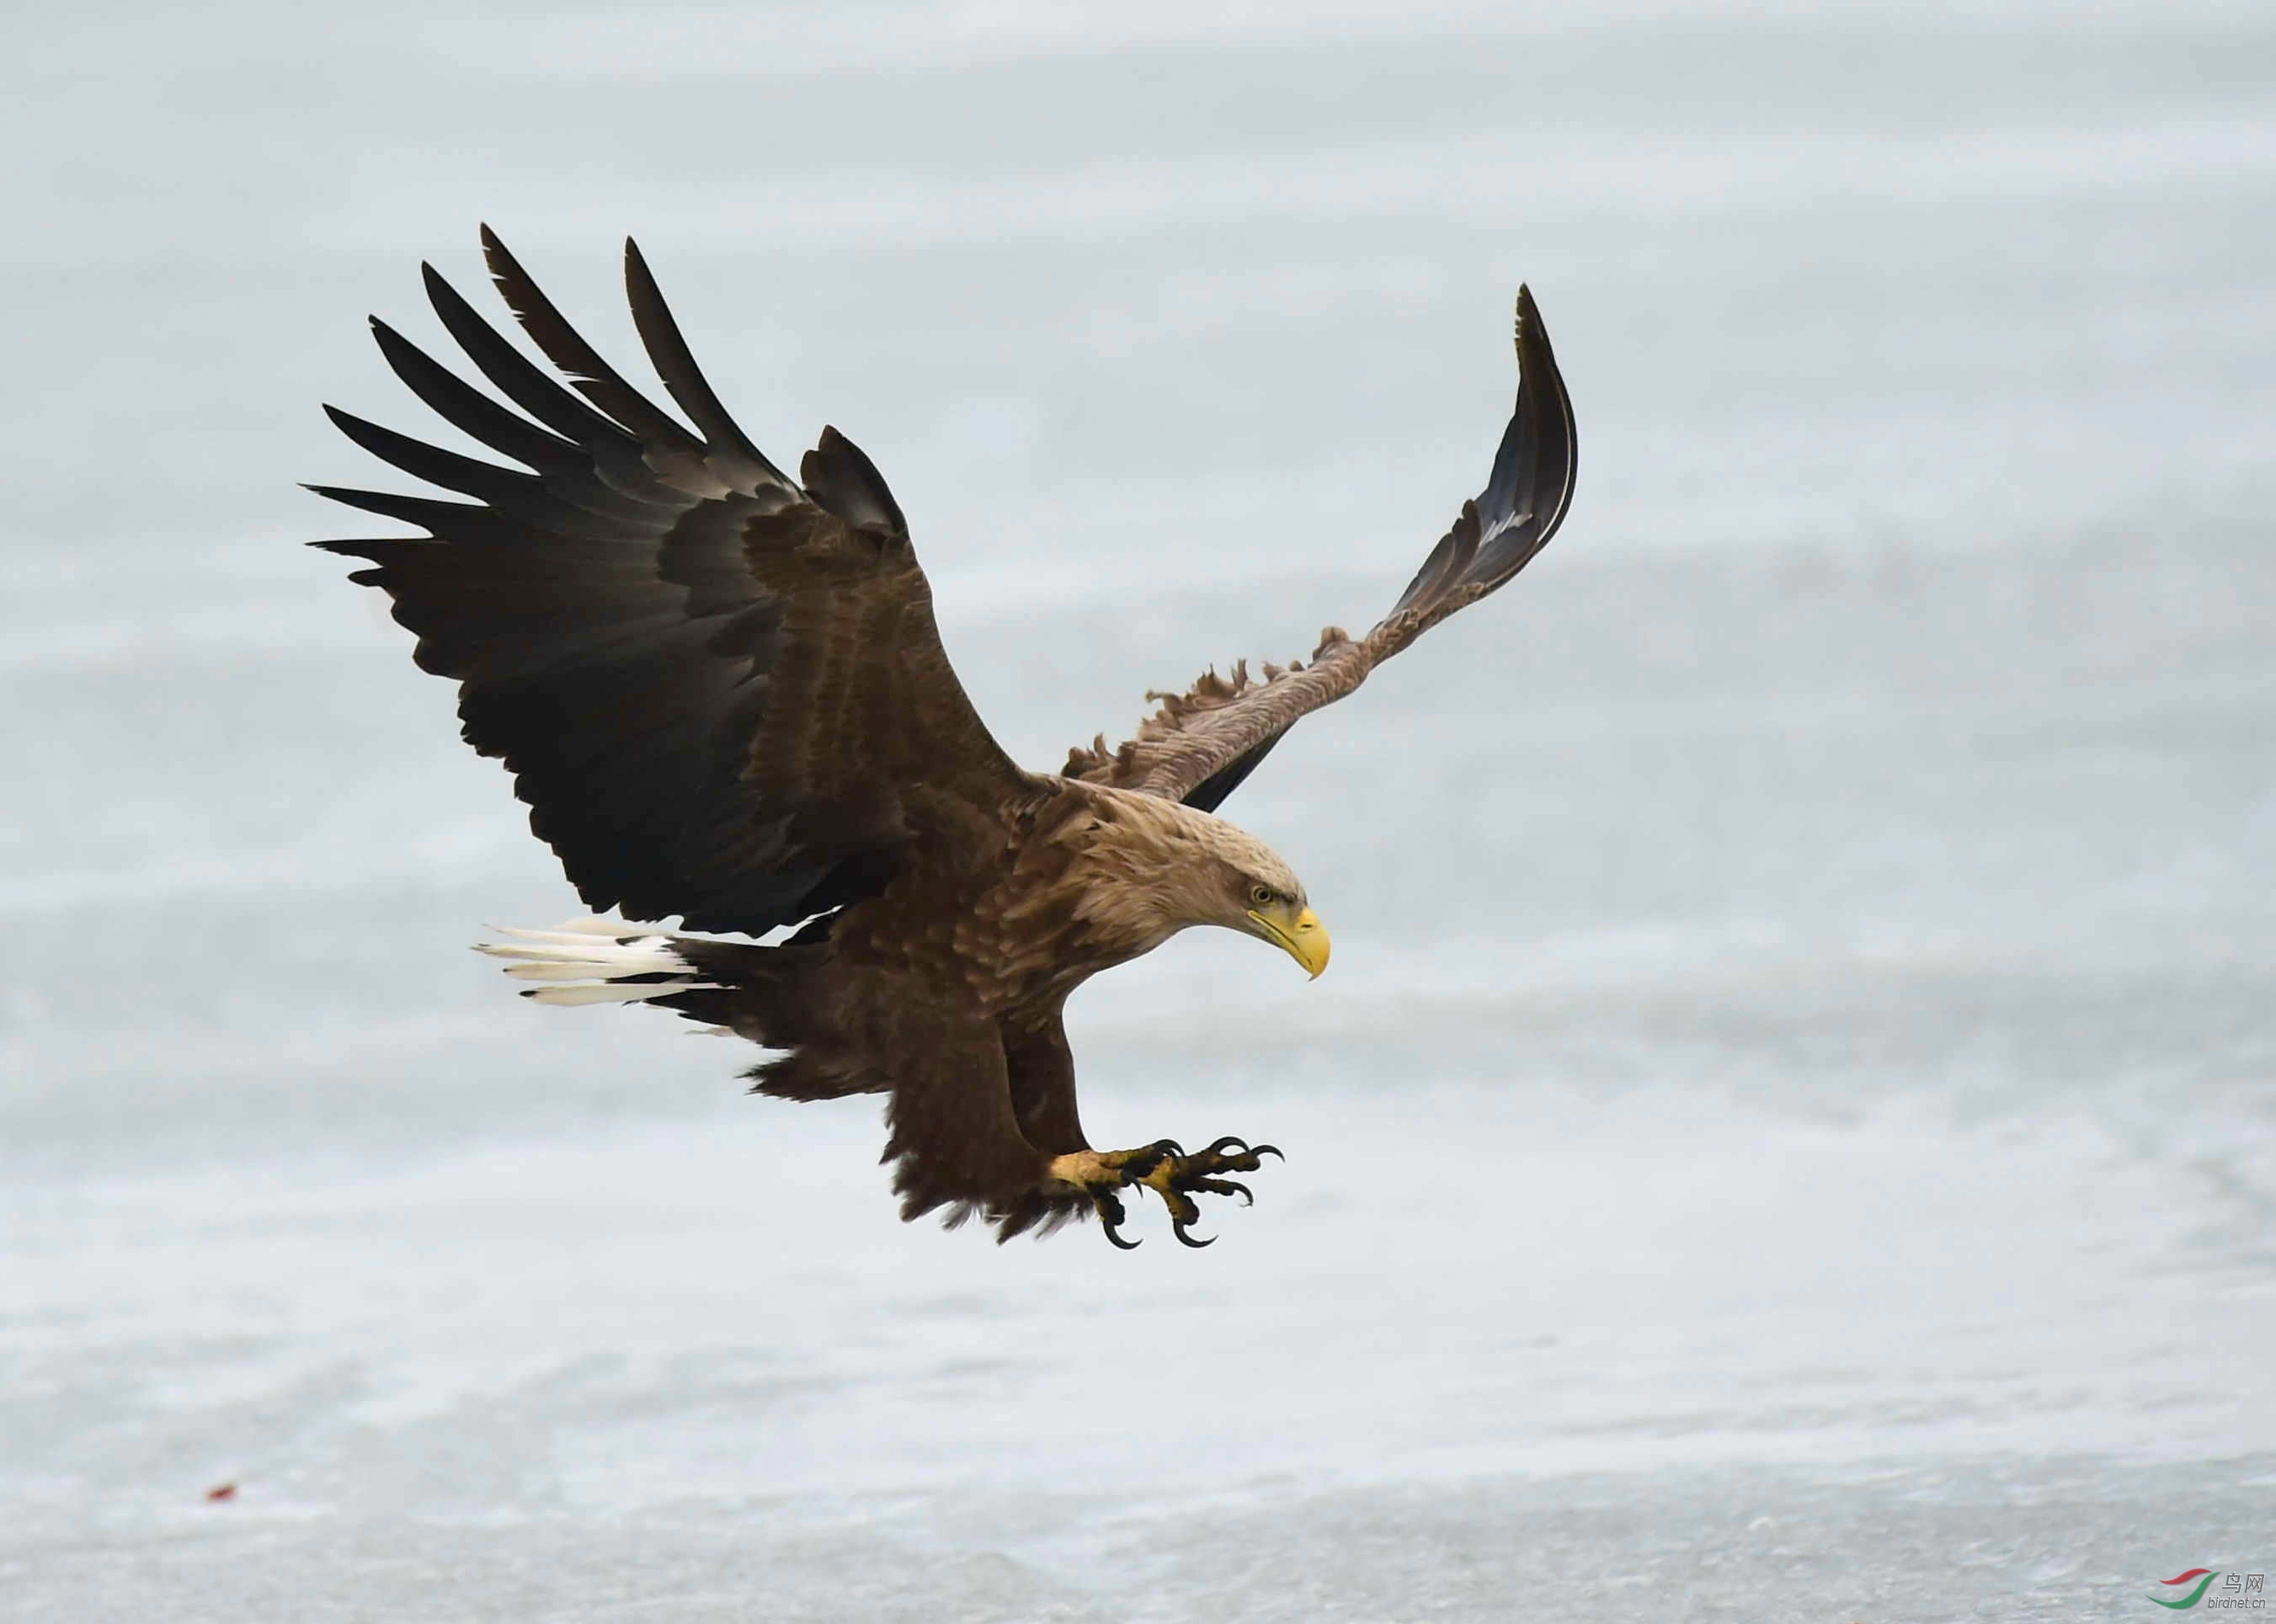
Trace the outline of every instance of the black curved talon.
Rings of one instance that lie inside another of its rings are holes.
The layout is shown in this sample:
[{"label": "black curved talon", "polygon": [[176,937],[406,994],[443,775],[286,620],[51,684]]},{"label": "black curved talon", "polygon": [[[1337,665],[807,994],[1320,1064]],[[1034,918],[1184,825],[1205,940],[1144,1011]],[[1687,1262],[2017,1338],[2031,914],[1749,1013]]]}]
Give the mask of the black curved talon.
[{"label": "black curved talon", "polygon": [[1167,1161],[1183,1158],[1185,1152],[1176,1141],[1165,1139],[1155,1142],[1136,1151],[1126,1154],[1122,1168],[1127,1184],[1142,1180]]},{"label": "black curved talon", "polygon": [[1142,1243],[1136,1240],[1124,1240],[1119,1233],[1119,1226],[1126,1219],[1127,1214],[1120,1202],[1111,1194],[1101,1191],[1094,1193],[1094,1203],[1100,1219],[1102,1232],[1111,1245],[1119,1249],[1127,1250],[1135,1249]]},{"label": "black curved talon", "polygon": [[1195,1158],[1218,1158],[1225,1165],[1243,1171],[1253,1170],[1258,1164],[1258,1158],[1267,1155],[1284,1161],[1286,1157],[1278,1147],[1268,1143],[1252,1146],[1236,1136],[1227,1135],[1216,1140]]},{"label": "black curved talon", "polygon": [[1180,1243],[1195,1249],[1202,1249],[1214,1244],[1217,1237],[1200,1240],[1194,1239],[1188,1233],[1186,1220],[1173,1219],[1173,1233]]}]

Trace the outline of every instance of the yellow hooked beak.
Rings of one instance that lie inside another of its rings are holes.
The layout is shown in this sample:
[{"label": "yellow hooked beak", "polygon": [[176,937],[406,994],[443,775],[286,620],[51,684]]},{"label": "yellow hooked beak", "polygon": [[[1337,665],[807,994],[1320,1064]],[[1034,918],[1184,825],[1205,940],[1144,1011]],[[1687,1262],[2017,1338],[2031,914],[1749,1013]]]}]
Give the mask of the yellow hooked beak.
[{"label": "yellow hooked beak", "polygon": [[1306,907],[1289,920],[1283,910],[1276,910],[1281,918],[1252,908],[1247,915],[1261,927],[1265,935],[1291,955],[1316,980],[1328,966],[1331,952],[1330,935],[1311,908]]}]

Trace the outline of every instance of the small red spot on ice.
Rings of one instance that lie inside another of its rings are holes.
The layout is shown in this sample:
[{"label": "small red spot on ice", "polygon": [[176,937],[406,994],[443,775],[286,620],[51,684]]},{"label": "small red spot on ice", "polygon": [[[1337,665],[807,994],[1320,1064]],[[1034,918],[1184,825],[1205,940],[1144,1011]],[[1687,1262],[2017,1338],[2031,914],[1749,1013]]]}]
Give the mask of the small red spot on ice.
[{"label": "small red spot on ice", "polygon": [[204,1497],[208,1502],[224,1502],[231,1500],[237,1496],[238,1489],[234,1483],[226,1483],[209,1490]]}]

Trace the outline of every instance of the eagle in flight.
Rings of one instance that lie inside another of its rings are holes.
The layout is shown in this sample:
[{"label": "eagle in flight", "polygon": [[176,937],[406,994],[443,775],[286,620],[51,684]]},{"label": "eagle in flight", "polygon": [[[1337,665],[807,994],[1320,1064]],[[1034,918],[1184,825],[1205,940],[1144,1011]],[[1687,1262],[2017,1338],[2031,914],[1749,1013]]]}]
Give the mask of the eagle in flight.
[{"label": "eagle in flight", "polygon": [[893,1182],[905,1219],[943,1208],[951,1225],[977,1214],[1003,1238],[1094,1213],[1119,1247],[1125,1192],[1155,1190],[1188,1246],[1199,1194],[1235,1194],[1272,1147],[1227,1136],[1191,1153],[1172,1140],[1100,1151],[1083,1135],[1061,1011],[1074,988],[1194,926],[1225,926],[1278,947],[1316,977],[1329,962],[1329,937],[1287,862],[1215,811],[1303,715],[1344,696],[1429,627],[1509,581],[1548,542],[1568,510],[1577,467],[1574,414],[1533,299],[1521,287],[1514,324],[1521,385],[1488,479],[1379,623],[1360,638],[1329,627],[1308,663],[1205,674],[1184,694],[1165,696],[1128,743],[1074,747],[1058,772],[1028,772],[1007,757],[972,705],[945,656],[904,514],[868,456],[827,426],[792,479],[749,441],[705,380],[636,246],[626,244],[628,301],[650,361],[685,421],[636,391],[576,332],[487,227],[486,264],[523,330],[570,387],[525,356],[429,266],[426,292],[444,327],[512,411],[375,318],[372,330],[388,366],[433,411],[517,467],[459,455],[328,406],[349,438],[405,473],[467,500],[315,486],[319,494],[428,534],[314,543],[368,562],[350,579],[387,592],[423,670],[457,681],[465,740],[506,764],[532,823],[591,909],[769,941],[726,941],[600,919],[484,945],[541,1002],[648,1002],[778,1051],[749,1074],[755,1092],[798,1101],[884,1093]]}]

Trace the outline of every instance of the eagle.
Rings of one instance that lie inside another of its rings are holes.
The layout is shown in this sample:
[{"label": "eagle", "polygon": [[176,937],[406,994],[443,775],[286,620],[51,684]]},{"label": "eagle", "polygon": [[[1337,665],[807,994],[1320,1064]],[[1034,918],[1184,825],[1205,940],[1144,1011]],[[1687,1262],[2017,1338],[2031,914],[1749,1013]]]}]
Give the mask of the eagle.
[{"label": "eagle", "polygon": [[637,246],[624,250],[629,307],[649,361],[680,416],[636,390],[572,328],[495,233],[482,227],[486,267],[549,374],[427,265],[423,285],[436,315],[495,398],[374,316],[370,325],[387,366],[431,410],[505,460],[462,456],[327,406],[330,419],[362,449],[451,497],[310,485],[317,494],[424,533],[311,543],[367,563],[348,579],[387,593],[421,670],[455,680],[465,741],[507,767],[530,821],[596,918],[480,943],[541,1002],[653,1004],[773,1051],[747,1074],[755,1093],[793,1100],[886,1096],[884,1150],[903,1218],[981,1218],[1002,1240],[1096,1216],[1110,1242],[1127,1248],[1125,1196],[1151,1189],[1166,1204],[1177,1240],[1197,1247],[1198,1195],[1240,1195],[1272,1147],[1227,1135],[1191,1153],[1174,1139],[1101,1151],[1083,1134],[1062,1010],[1076,987],[1196,926],[1220,926],[1271,944],[1316,978],[1329,964],[1330,937],[1288,862],[1216,811],[1303,715],[1353,693],[1377,665],[1515,575],[1550,540],[1568,511],[1577,467],[1574,413],[1531,292],[1516,296],[1517,402],[1486,479],[1381,620],[1362,637],[1329,626],[1307,661],[1208,674],[1159,703],[1127,743],[1077,746],[1056,773],[1023,770],[994,740],[948,661],[904,513],[869,456],[829,426],[791,478],[749,440],[705,379]]}]

